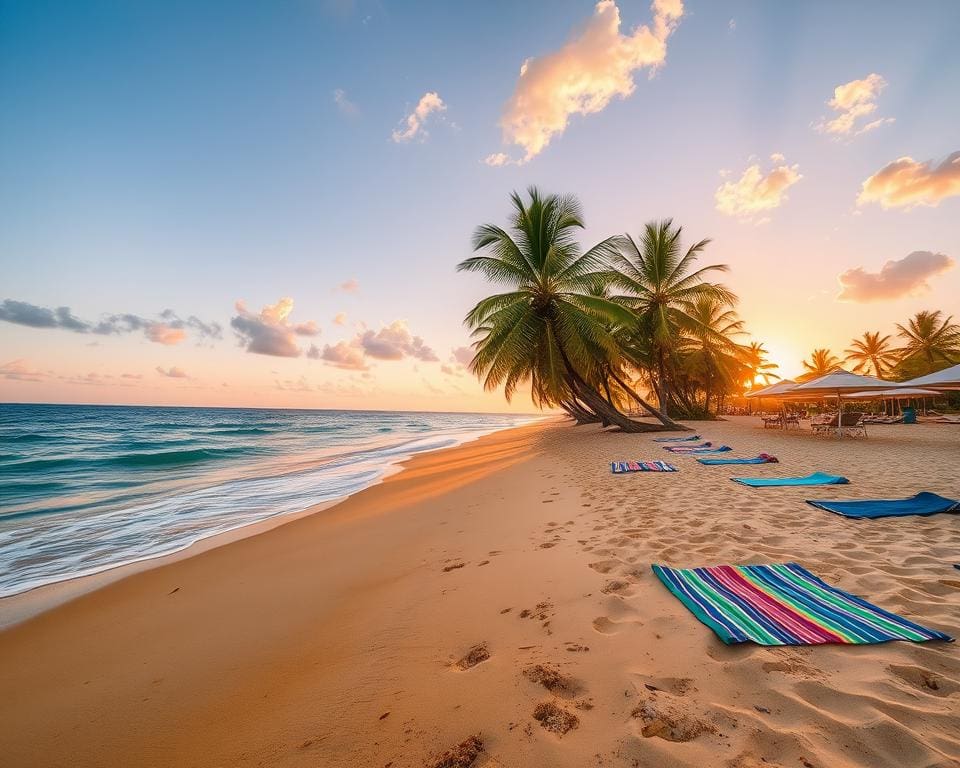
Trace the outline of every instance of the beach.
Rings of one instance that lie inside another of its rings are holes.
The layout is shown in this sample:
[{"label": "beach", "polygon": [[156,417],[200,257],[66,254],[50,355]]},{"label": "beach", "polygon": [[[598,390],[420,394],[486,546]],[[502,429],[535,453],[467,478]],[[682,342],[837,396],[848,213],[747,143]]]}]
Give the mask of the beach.
[{"label": "beach", "polygon": [[[610,461],[670,458],[649,434],[615,434],[557,419],[494,433],[463,445],[414,456],[398,473],[334,506],[198,554],[141,570],[0,632],[0,742],[5,766],[460,766],[442,753],[461,744],[479,768],[534,766],[924,767],[960,765],[960,657],[955,643],[796,647],[726,646],[662,586],[649,567],[653,562],[682,567],[723,564],[798,562],[825,581],[923,625],[957,637],[960,623],[960,526],[956,515],[856,521],[811,508],[804,498],[898,498],[923,490],[960,497],[960,427],[931,424],[871,427],[868,440],[840,440],[762,429],[757,417],[730,417],[726,421],[689,423],[703,438],[733,446],[742,457],[771,452],[781,463],[740,467],[699,465],[691,456],[671,457],[681,472],[610,475]],[[749,489],[730,481],[733,476],[805,475],[818,470],[848,476],[849,486]]]}]

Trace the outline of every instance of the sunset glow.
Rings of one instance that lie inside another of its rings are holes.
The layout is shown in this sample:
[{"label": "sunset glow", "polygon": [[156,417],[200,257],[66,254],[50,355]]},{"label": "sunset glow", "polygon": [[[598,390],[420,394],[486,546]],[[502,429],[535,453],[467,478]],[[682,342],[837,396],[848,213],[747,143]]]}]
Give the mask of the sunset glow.
[{"label": "sunset glow", "polygon": [[[956,3],[927,3],[924,24],[905,24],[899,9],[864,3],[755,4],[563,2],[544,15],[533,6],[387,7],[361,1],[234,9],[227,29],[213,7],[134,4],[114,10],[110,25],[80,4],[64,4],[57,15],[25,2],[1,9],[0,86],[7,109],[0,127],[0,270],[0,401],[17,401],[452,410],[531,410],[526,394],[507,404],[499,392],[486,392],[466,367],[471,355],[463,314],[485,291],[481,279],[453,271],[470,252],[470,233],[479,222],[503,220],[508,193],[536,184],[548,192],[577,194],[586,215],[585,246],[667,215],[683,226],[685,239],[712,238],[703,259],[731,265],[723,281],[736,293],[749,338],[763,343],[782,377],[794,376],[813,347],[826,347],[842,358],[851,338],[869,330],[895,334],[895,324],[924,308],[959,314],[960,210],[960,101],[952,97],[960,70],[951,48],[960,13]],[[254,34],[268,36],[276,56],[252,56]],[[511,29],[492,58],[489,39]]]}]

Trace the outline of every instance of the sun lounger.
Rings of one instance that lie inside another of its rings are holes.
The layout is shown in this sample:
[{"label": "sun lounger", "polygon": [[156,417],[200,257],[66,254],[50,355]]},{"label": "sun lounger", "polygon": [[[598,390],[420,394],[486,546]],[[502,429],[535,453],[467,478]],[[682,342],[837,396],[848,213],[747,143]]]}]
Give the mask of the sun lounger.
[{"label": "sun lounger", "polygon": [[763,646],[837,644],[868,644],[899,640],[918,642],[933,640],[952,641],[949,635],[919,625],[827,584],[796,563],[768,565],[722,566],[688,569],[676,569],[658,565],[652,565],[654,573],[675,597],[726,644],[753,642]]},{"label": "sun lounger", "polygon": [[817,472],[804,477],[774,478],[730,478],[735,482],[752,487],[800,486],[829,485],[848,484],[849,480],[844,477]]},{"label": "sun lounger", "polygon": [[612,473],[617,474],[635,472],[674,472],[679,471],[674,465],[661,461],[623,461],[619,462],[612,462],[611,467]]},{"label": "sun lounger", "polygon": [[950,512],[960,512],[960,502],[928,492],[922,492],[911,497],[903,499],[861,500],[850,501],[806,500],[809,505],[848,517],[861,518],[899,517],[917,515],[922,516]]},{"label": "sun lounger", "polygon": [[687,442],[694,441],[702,439],[700,435],[692,435],[694,436],[682,437],[668,437],[654,438],[654,442]]},{"label": "sun lounger", "polygon": [[727,465],[750,464],[778,463],[778,458],[764,453],[752,458],[697,458],[698,462],[705,465]]},{"label": "sun lounger", "polygon": [[[867,437],[866,425],[863,418],[863,414],[858,412],[842,413],[842,419],[840,423],[840,427],[843,435],[855,437]],[[811,427],[814,433],[818,435],[831,435],[836,433],[838,428],[837,416],[835,414],[829,421],[819,422],[812,422]]]}]

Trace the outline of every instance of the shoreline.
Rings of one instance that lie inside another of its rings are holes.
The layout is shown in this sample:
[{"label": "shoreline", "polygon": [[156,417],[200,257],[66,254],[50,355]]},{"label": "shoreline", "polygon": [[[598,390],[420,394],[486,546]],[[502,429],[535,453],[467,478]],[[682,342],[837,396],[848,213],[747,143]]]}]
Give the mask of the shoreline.
[{"label": "shoreline", "polygon": [[[731,472],[678,455],[679,472],[611,476],[609,460],[659,458],[653,435],[618,434],[553,422],[502,430],[467,444],[415,456],[400,472],[326,510],[181,560],[135,573],[0,632],[0,736],[10,768],[204,767],[345,768],[358,765],[433,768],[437,755],[477,734],[484,747],[472,768],[627,766],[785,768],[801,765],[871,768],[940,768],[960,761],[960,661],[953,643],[799,647],[725,646],[663,587],[648,567],[796,561],[830,583],[919,623],[955,636],[960,635],[960,533],[955,515],[853,522],[806,506],[812,488],[749,489],[730,481]],[[960,457],[956,428],[936,425],[889,427],[864,441],[806,440],[759,429],[755,419],[697,424],[698,431],[747,455],[772,452],[782,463],[749,467],[749,475],[801,475],[820,468],[841,471],[851,484],[820,489],[814,497],[855,498],[903,496],[921,490],[960,496],[953,468]],[[564,713],[569,732],[553,732],[534,716],[542,706]],[[644,715],[655,709],[669,728],[647,730]]]},{"label": "shoreline", "polygon": [[321,513],[346,501],[359,493],[382,483],[392,476],[404,470],[408,464],[419,456],[457,448],[493,434],[555,420],[552,415],[538,417],[530,416],[524,423],[489,431],[479,431],[459,440],[453,445],[414,453],[399,461],[390,461],[381,476],[369,485],[343,497],[313,504],[302,510],[286,513],[240,525],[232,529],[202,537],[182,548],[110,566],[96,572],[78,575],[30,588],[16,594],[0,597],[0,632],[69,601],[137,573],[176,562],[243,539],[261,534],[305,516]]}]

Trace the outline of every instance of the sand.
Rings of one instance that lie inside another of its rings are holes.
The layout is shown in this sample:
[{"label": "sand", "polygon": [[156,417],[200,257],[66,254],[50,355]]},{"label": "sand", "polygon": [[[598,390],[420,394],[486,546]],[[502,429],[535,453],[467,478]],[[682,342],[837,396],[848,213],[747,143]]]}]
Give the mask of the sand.
[{"label": "sand", "polygon": [[[679,456],[680,473],[611,476],[608,461],[666,457],[648,435],[613,434],[553,422],[501,432],[465,446],[415,457],[404,471],[326,511],[196,555],[128,576],[0,633],[0,761],[5,766],[444,766],[707,766],[800,768],[946,766],[960,764],[960,647],[944,643],[776,648],[725,646],[662,587],[649,570],[651,561],[678,566],[796,561],[831,583],[935,629],[960,634],[960,516],[853,521],[808,507],[802,499],[900,496],[923,489],[960,496],[960,426],[930,425],[872,427],[869,440],[832,440],[759,429],[757,419],[738,418],[694,427],[751,455],[764,450],[780,457],[781,465],[706,468]],[[731,475],[803,475],[817,470],[846,474],[852,485],[820,489],[749,489],[729,481]]]}]

